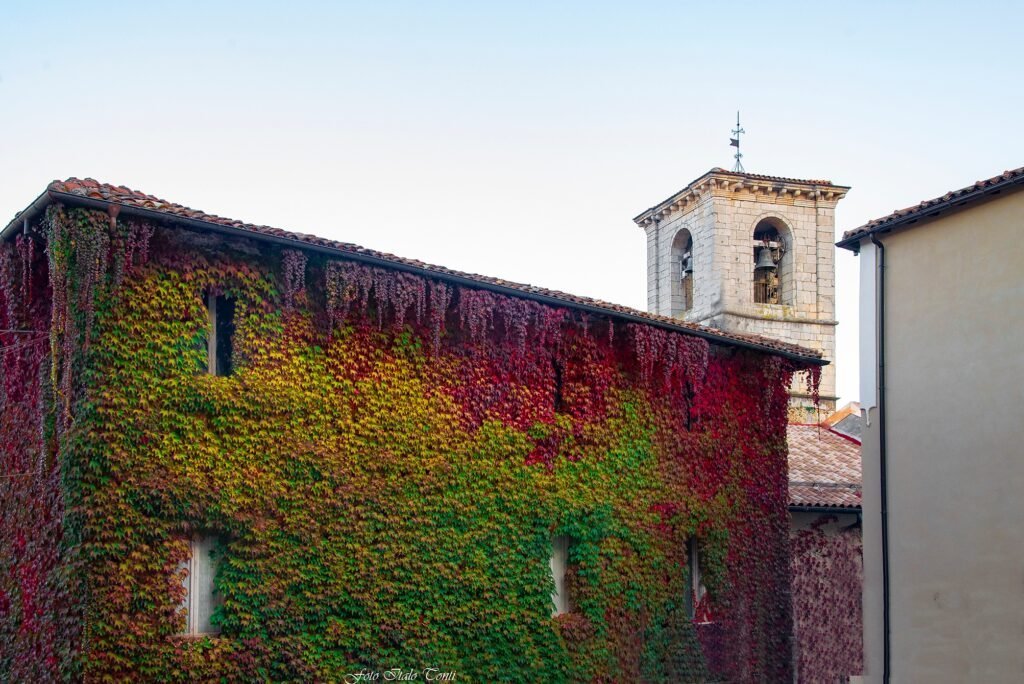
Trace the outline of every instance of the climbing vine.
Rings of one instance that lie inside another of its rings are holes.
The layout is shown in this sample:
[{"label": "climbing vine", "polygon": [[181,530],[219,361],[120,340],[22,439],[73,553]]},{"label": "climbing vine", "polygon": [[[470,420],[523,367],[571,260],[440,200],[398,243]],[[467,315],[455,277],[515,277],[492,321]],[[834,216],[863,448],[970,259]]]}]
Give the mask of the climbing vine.
[{"label": "climbing vine", "polygon": [[47,681],[56,671],[69,669],[70,651],[77,638],[79,620],[70,597],[74,594],[62,542],[65,508],[59,464],[54,457],[53,424],[53,394],[49,380],[49,298],[45,255],[33,236],[19,234],[14,244],[0,245],[0,477],[0,681]]},{"label": "climbing vine", "polygon": [[863,583],[861,531],[859,527],[837,526],[835,515],[823,515],[808,527],[794,532],[792,541],[793,597],[794,632],[796,636],[797,671],[799,682],[848,681],[849,675],[861,674],[863,649],[861,592]]},{"label": "climbing vine", "polygon": [[[21,647],[0,655],[0,678],[337,681],[347,671],[434,667],[459,673],[459,681],[784,681],[791,671],[785,451],[786,388],[796,367],[765,355],[715,347],[695,337],[401,272],[294,250],[254,250],[252,244],[120,220],[109,214],[56,206],[41,225],[46,245],[4,249],[2,295],[5,325],[44,330],[51,341],[7,357],[13,338],[4,337],[3,456],[5,469],[42,467],[40,477],[2,483],[3,538],[26,539],[0,554],[0,637]],[[218,635],[186,639],[181,566],[195,532],[217,538]],[[228,295],[235,304],[234,374],[223,378],[207,374],[207,294]],[[568,536],[572,612],[552,618],[550,556],[557,535]],[[686,615],[687,541],[699,544],[711,624],[696,624]]]}]

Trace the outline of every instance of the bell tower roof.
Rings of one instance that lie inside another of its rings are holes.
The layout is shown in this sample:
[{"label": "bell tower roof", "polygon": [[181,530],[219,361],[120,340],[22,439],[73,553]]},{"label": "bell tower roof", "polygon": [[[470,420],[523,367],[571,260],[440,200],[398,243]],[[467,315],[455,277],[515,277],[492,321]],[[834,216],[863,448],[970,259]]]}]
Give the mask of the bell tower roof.
[{"label": "bell tower roof", "polygon": [[715,167],[699,177],[668,198],[639,214],[632,220],[638,225],[643,228],[692,202],[695,202],[714,190],[721,192],[736,192],[745,191],[756,194],[761,193],[767,196],[790,196],[794,198],[805,197],[830,201],[837,201],[845,196],[850,187],[837,185],[828,180],[816,180],[798,179],[731,171]]}]

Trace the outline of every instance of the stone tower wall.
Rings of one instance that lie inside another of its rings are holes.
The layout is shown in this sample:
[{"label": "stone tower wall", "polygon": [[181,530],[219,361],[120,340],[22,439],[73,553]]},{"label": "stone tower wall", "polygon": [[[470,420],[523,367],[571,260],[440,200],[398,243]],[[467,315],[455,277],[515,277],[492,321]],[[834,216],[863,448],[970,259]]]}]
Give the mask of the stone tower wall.
[{"label": "stone tower wall", "polygon": [[[647,233],[648,257],[648,310],[693,321],[725,330],[757,334],[821,351],[831,363],[823,369],[820,390],[822,411],[835,409],[835,312],[834,209],[847,189],[822,182],[816,183],[711,172],[669,200],[636,219]],[[755,304],[754,299],[753,236],[755,225],[769,216],[781,224],[786,251],[779,268],[782,283],[781,304]],[[693,307],[685,312],[681,291],[682,268],[678,255],[673,253],[673,241],[683,228],[690,232],[693,242]],[[794,405],[808,407],[812,404],[802,383],[793,383]],[[806,420],[818,419],[810,413]]]}]

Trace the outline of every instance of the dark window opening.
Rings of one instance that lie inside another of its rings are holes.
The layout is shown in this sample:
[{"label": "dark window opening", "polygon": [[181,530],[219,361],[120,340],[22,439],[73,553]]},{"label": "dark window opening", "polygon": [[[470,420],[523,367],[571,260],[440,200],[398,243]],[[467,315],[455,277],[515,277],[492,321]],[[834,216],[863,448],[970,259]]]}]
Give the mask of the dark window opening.
[{"label": "dark window opening", "polygon": [[761,304],[779,304],[779,295],[778,278],[774,272],[771,272],[766,269],[759,269],[755,271],[754,286],[754,302]]},{"label": "dark window opening", "polygon": [[753,237],[753,248],[752,252],[754,267],[754,302],[760,304],[781,304],[781,264],[785,249],[783,240],[777,228],[769,218],[756,225]]},{"label": "dark window opening", "polygon": [[552,363],[554,371],[554,411],[559,412],[564,408],[563,393],[563,366],[561,362],[553,359]]},{"label": "dark window opening", "polygon": [[677,316],[684,315],[694,307],[694,248],[692,236],[688,230],[682,229],[676,235],[671,246],[672,260],[672,315]]},{"label": "dark window opening", "polygon": [[207,299],[209,322],[208,354],[209,372],[214,375],[221,376],[228,376],[232,374],[233,340],[235,333],[235,299],[222,295],[217,296],[210,294]]}]

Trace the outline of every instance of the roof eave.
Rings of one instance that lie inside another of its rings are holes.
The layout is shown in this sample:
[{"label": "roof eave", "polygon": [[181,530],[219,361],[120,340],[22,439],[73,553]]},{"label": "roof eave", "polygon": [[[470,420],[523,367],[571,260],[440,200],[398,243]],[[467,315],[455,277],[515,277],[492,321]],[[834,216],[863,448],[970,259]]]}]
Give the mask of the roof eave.
[{"label": "roof eave", "polygon": [[848,514],[857,514],[862,513],[862,506],[836,506],[808,504],[790,504],[787,509],[792,513],[796,512],[819,513]]},{"label": "roof eave", "polygon": [[[824,366],[830,363],[825,359],[758,344],[755,342],[721,337],[710,332],[677,325],[540,293],[534,293],[419,266],[392,261],[371,255],[348,251],[324,245],[317,245],[294,238],[265,234],[234,226],[230,226],[98,198],[89,197],[48,189],[25,212],[39,205],[38,210],[43,210],[51,201],[105,211],[112,205],[117,205],[121,215],[132,216],[177,225],[190,230],[199,230],[252,239],[366,263],[375,266],[412,273],[478,289],[482,289],[517,298],[525,298],[554,306],[565,307],[628,322],[651,326],[701,338],[712,344],[724,347],[736,347],[783,358],[809,366]],[[2,237],[6,239],[11,226],[22,223],[22,213],[3,230]]]},{"label": "roof eave", "polygon": [[980,188],[961,196],[951,198],[928,207],[888,220],[861,232],[868,224],[848,231],[835,246],[858,252],[862,241],[876,234],[906,228],[917,223],[926,223],[948,213],[957,211],[1000,194],[1003,190],[1017,186],[1024,189],[1024,175],[1009,178],[988,187]]},{"label": "roof eave", "polygon": [[741,179],[746,178],[753,185],[761,186],[767,183],[784,187],[810,189],[825,188],[836,196],[836,201],[844,197],[851,187],[834,184],[828,181],[819,181],[766,176],[731,171],[715,168],[703,174],[666,199],[640,213],[631,220],[642,228],[645,222],[654,214],[662,212],[673,205],[682,197],[700,188],[712,177]]},{"label": "roof eave", "polygon": [[699,184],[714,173],[714,168],[698,177],[666,199],[646,209],[632,219],[634,223],[641,225],[641,222],[651,214],[670,204],[679,197]]},{"label": "roof eave", "polygon": [[24,231],[28,224],[46,209],[53,200],[51,191],[48,189],[42,193],[25,209],[17,213],[13,219],[0,231],[0,244],[5,243],[20,231]]}]

